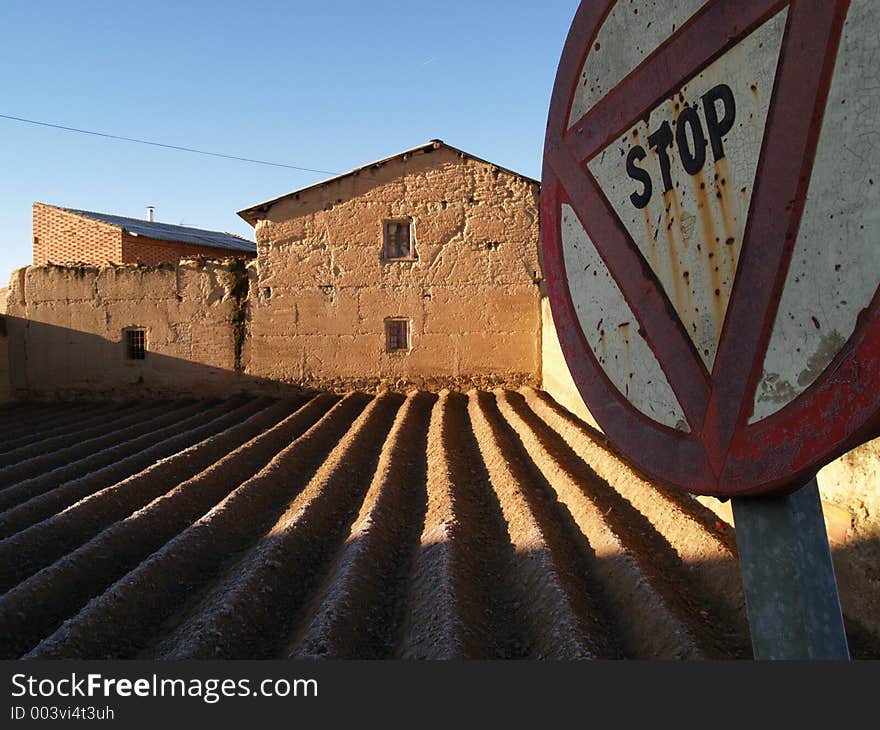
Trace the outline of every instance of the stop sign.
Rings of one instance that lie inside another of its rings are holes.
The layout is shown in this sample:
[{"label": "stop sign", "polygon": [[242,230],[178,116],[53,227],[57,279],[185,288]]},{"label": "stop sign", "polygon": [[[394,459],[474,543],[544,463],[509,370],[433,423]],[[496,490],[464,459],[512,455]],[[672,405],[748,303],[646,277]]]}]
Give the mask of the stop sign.
[{"label": "stop sign", "polygon": [[552,98],[545,147],[542,193],[542,246],[550,301],[565,359],[588,408],[616,447],[633,463],[660,483],[694,493],[726,497],[791,491],[801,486],[825,463],[880,432],[880,194],[880,90],[876,31],[880,7],[872,0],[619,0],[595,0],[581,3],[564,49]]}]

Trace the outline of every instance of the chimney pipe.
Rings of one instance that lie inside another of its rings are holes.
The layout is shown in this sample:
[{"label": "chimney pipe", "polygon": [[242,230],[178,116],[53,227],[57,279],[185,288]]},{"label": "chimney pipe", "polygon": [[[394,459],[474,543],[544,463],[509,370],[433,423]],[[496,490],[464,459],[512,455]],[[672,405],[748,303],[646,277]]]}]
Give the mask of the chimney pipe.
[{"label": "chimney pipe", "polygon": [[147,206],[146,211],[146,220],[149,222],[153,222],[154,218],[154,206]]}]

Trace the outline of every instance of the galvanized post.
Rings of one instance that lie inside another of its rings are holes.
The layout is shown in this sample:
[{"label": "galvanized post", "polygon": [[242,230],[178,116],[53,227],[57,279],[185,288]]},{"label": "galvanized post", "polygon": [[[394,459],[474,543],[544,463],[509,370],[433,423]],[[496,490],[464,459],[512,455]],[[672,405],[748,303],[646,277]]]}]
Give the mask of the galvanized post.
[{"label": "galvanized post", "polygon": [[812,659],[841,660],[850,659],[835,577],[816,478],[792,495],[780,497],[745,497],[732,499],[741,568],[754,655],[759,660],[786,659]]}]

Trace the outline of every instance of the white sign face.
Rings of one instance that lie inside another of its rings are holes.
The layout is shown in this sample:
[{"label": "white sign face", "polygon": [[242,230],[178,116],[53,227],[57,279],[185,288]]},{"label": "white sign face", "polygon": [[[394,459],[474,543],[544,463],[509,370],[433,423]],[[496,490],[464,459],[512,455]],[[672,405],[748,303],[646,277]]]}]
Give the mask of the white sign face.
[{"label": "white sign face", "polygon": [[[575,123],[662,44],[678,30],[699,10],[707,4],[708,0],[677,0],[673,2],[661,2],[659,8],[657,0],[632,0],[615,3],[604,21],[588,54],[574,98],[569,117],[569,127]],[[622,42],[626,38],[630,38],[633,42]]]},{"label": "white sign face", "polygon": [[656,357],[641,334],[637,320],[590,238],[570,206],[562,206],[562,232],[566,270],[583,282],[573,303],[587,340],[598,361],[614,384],[636,408],[649,417],[664,425],[686,432],[690,430],[680,405]]},{"label": "white sign face", "polygon": [[658,278],[708,370],[712,370],[739,259],[787,15],[786,8],[665,100],[588,164],[626,230]]},{"label": "white sign face", "polygon": [[868,307],[880,286],[880,34],[880,4],[874,0],[855,0],[849,8],[834,71],[805,208],[756,394],[751,424],[778,412],[813,384],[852,336],[861,312]]}]

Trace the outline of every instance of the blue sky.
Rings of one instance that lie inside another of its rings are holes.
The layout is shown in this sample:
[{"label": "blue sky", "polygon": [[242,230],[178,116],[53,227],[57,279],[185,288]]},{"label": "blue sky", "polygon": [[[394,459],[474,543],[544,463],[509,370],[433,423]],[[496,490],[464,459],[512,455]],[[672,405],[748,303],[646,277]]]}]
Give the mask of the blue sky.
[{"label": "blue sky", "polygon": [[[167,2],[3,0],[0,6],[0,114],[339,173],[436,138],[532,177],[540,177],[543,137],[552,85],[565,37],[578,4],[576,0],[447,2]],[[152,203],[158,221],[254,235],[234,211],[323,179],[328,175],[243,163],[93,137],[0,119],[0,287],[12,270],[31,262],[31,203],[35,201],[137,217]]]}]

